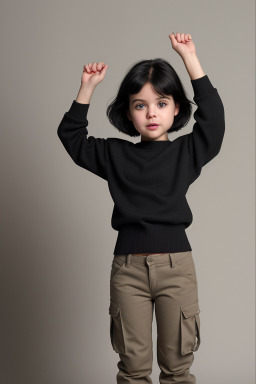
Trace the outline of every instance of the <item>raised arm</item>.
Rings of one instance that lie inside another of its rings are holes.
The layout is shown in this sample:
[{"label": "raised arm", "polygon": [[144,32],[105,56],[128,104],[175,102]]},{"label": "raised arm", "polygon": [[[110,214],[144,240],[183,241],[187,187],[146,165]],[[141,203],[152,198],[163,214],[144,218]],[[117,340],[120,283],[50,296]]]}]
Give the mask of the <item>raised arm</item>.
[{"label": "raised arm", "polygon": [[184,63],[190,77],[194,93],[194,100],[198,107],[194,114],[195,123],[193,127],[193,132],[189,134],[184,138],[187,143],[190,161],[196,175],[200,174],[202,167],[215,157],[219,153],[223,140],[225,129],[225,119],[224,106],[216,88],[214,88],[210,80],[203,70],[198,59],[192,38],[190,34],[171,33],[170,37],[173,49],[179,53]]},{"label": "raised arm", "polygon": [[106,180],[107,180],[106,163],[107,163],[106,156],[108,142],[107,139],[101,138],[96,138],[93,136],[88,136],[88,132],[87,128],[88,124],[87,115],[92,95],[97,84],[102,81],[105,75],[107,66],[102,65],[105,63],[95,63],[91,66],[85,66],[80,89],[77,96],[76,100],[74,100],[68,112],[65,113],[58,127],[57,133],[59,138],[70,156],[76,164],[82,167]]},{"label": "raised arm", "polygon": [[194,100],[198,107],[194,113],[194,117],[195,121],[192,132],[186,136],[191,164],[194,169],[196,174],[199,175],[203,166],[212,160],[219,152],[221,148],[225,131],[225,119],[224,106],[216,88],[215,89],[207,75],[206,75],[198,79],[192,80],[191,81],[194,92]]}]

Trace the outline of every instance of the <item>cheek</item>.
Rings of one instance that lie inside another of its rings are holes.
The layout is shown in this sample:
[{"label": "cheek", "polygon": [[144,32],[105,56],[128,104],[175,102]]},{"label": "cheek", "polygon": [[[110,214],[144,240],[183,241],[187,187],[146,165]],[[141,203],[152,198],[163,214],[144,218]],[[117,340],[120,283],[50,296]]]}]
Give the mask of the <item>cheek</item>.
[{"label": "cheek", "polygon": [[166,121],[172,121],[174,118],[174,111],[173,109],[169,109],[169,110],[164,112],[163,116]]},{"label": "cheek", "polygon": [[133,120],[136,125],[141,125],[145,120],[145,116],[144,118],[143,114],[139,113],[141,114],[134,114],[133,119]]}]

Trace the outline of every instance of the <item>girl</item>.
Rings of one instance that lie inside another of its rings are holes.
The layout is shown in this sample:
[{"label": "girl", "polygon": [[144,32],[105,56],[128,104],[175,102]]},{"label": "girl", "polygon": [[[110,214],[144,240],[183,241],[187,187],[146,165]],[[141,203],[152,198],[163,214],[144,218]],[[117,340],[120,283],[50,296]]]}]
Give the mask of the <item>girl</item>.
[{"label": "girl", "polygon": [[94,89],[104,79],[108,66],[103,62],[94,62],[84,66],[79,93],[58,127],[58,135],[66,150],[76,164],[106,180],[114,203],[114,208],[111,221],[112,226],[118,233],[111,270],[109,311],[110,319],[110,338],[113,350],[119,354],[118,371],[116,378],[118,384],[152,384],[151,377],[153,356],[152,343],[152,326],[154,303],[157,327],[157,360],[161,371],[159,378],[161,384],[181,383],[186,384],[196,383],[196,377],[189,372],[194,359],[194,353],[201,343],[200,330],[198,284],[192,249],[184,230],[192,223],[192,214],[185,196],[189,187],[199,176],[203,167],[219,153],[222,143],[225,129],[224,108],[219,95],[200,65],[191,34],[173,33],[169,35],[173,49],[181,56],[189,75],[194,93],[194,100],[198,107],[194,114],[195,122],[192,133],[183,135],[171,142],[168,138],[168,133],[182,129],[189,121],[193,102],[188,100],[179,77],[171,65],[163,59],[146,60],[139,62],[131,68],[122,82],[116,98],[107,109],[108,120],[120,131],[129,136],[140,136],[141,140],[137,143],[117,138],[96,138],[88,135],[88,125],[87,114]]}]

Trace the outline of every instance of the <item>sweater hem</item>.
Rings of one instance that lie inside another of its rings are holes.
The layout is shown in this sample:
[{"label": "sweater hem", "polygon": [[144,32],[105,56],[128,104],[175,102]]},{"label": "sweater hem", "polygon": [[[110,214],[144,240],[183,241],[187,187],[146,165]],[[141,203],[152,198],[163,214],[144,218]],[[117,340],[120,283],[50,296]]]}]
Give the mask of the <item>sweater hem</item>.
[{"label": "sweater hem", "polygon": [[185,231],[185,225],[164,225],[156,224],[154,225],[148,225],[144,227],[140,227],[135,225],[131,226],[125,226],[119,231],[115,247],[113,254],[115,255],[119,254],[142,253],[168,253],[192,251],[192,249]]}]

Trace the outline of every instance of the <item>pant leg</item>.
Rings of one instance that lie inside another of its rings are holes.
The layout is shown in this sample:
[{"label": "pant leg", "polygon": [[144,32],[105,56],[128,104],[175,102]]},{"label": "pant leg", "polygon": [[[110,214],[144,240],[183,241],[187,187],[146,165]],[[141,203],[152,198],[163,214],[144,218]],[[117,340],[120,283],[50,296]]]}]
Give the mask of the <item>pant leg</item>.
[{"label": "pant leg", "polygon": [[198,287],[194,261],[193,262],[192,252],[181,252],[179,253],[169,254],[171,260],[165,259],[164,263],[159,263],[160,259],[151,261],[156,268],[155,308],[157,327],[157,356],[158,364],[161,370],[159,378],[160,384],[172,384],[176,383],[189,384],[196,384],[196,377],[190,373],[190,368],[194,360],[194,352],[198,349],[200,342],[200,328],[198,296]]},{"label": "pant leg", "polygon": [[116,378],[118,384],[152,384],[151,376],[153,359],[152,338],[152,325],[154,304],[149,287],[148,280],[148,270],[143,257],[132,255],[132,263],[129,255],[117,255],[113,260],[110,281],[110,304],[109,308],[110,320],[110,334],[112,346],[115,352],[119,354],[120,360],[117,365],[119,369]]}]

